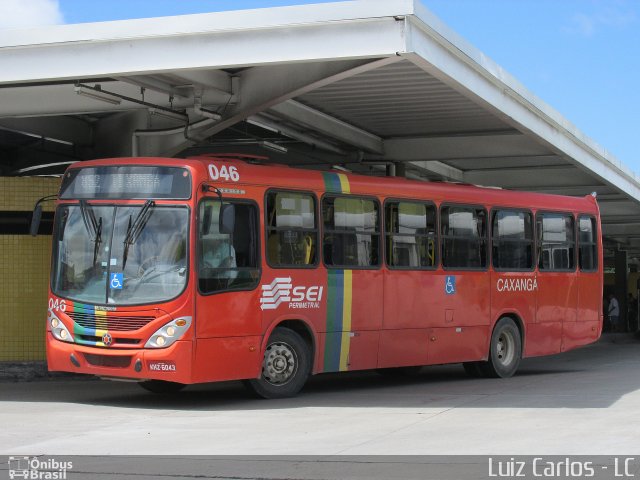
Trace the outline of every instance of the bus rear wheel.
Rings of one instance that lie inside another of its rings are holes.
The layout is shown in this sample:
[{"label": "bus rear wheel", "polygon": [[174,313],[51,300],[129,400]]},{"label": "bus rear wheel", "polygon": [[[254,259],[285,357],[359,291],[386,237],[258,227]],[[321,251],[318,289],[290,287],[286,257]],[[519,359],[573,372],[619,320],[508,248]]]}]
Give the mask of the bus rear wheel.
[{"label": "bus rear wheel", "polygon": [[187,385],[180,383],[167,381],[157,380],[147,380],[138,383],[142,388],[153,393],[160,394],[171,394],[176,393],[182,390]]},{"label": "bus rear wheel", "polygon": [[522,355],[522,341],[520,332],[515,322],[511,318],[505,317],[498,321],[492,334],[490,347],[489,360],[481,364],[481,368],[485,376],[497,378],[507,378],[514,375],[519,365]]},{"label": "bus rear wheel", "polygon": [[266,399],[283,398],[294,396],[302,389],[307,380],[311,370],[311,352],[304,340],[295,332],[287,328],[279,327],[274,330],[269,339],[264,355],[261,376],[257,379],[245,380],[245,385],[252,391],[259,396]]}]

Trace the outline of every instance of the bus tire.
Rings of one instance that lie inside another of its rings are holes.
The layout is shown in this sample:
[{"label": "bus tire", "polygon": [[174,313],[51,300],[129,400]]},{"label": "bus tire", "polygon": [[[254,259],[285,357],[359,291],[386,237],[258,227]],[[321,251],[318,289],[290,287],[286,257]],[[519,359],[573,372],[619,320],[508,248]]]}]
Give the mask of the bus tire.
[{"label": "bus tire", "polygon": [[483,362],[481,368],[485,376],[496,378],[507,378],[514,375],[519,365],[522,354],[522,341],[520,332],[514,320],[508,317],[504,317],[497,322],[492,334],[490,347],[489,358],[487,362]]},{"label": "bus tire", "polygon": [[294,396],[303,388],[310,374],[311,368],[311,353],[309,347],[299,334],[289,328],[279,327],[272,332],[265,350],[260,378],[247,380],[243,383],[258,396],[266,399],[283,398]]},{"label": "bus tire", "polygon": [[176,393],[182,390],[187,385],[175,382],[158,380],[146,380],[146,381],[137,382],[142,388],[150,392],[158,394],[171,394]]}]

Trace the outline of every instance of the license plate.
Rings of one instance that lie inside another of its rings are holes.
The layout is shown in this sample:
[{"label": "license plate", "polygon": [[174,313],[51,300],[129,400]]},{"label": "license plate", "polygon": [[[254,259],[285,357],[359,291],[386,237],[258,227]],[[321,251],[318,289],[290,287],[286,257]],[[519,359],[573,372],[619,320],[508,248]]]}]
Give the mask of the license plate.
[{"label": "license plate", "polygon": [[176,371],[176,366],[174,362],[166,361],[149,361],[148,364],[148,368],[150,371],[165,372],[172,372]]}]

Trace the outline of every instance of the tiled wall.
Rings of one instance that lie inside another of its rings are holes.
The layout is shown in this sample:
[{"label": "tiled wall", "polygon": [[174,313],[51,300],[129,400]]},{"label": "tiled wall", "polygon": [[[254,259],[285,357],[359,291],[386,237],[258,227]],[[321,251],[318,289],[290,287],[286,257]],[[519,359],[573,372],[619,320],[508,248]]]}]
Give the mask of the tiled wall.
[{"label": "tiled wall", "polygon": [[[0,235],[0,361],[19,361],[44,360],[45,356],[44,343],[47,297],[50,264],[51,236],[45,235],[34,237],[27,235]],[[60,183],[59,179],[38,177],[0,177],[0,211],[31,211],[36,201],[43,196],[57,193]],[[53,211],[53,202],[45,202],[42,210]]]}]

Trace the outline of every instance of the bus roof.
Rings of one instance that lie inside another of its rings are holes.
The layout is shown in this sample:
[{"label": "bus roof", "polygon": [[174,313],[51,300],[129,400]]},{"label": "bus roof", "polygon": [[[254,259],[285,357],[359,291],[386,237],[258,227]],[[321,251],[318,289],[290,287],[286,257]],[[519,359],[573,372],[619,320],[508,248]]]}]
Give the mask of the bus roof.
[{"label": "bus roof", "polygon": [[[78,162],[70,165],[69,169],[102,166],[131,165],[152,165],[182,167],[188,168],[193,172],[195,185],[205,182],[225,184],[232,183],[223,181],[215,182],[211,180],[208,169],[210,164],[236,166],[240,175],[239,185],[257,185],[276,188],[320,191],[327,190],[336,193],[348,193],[366,195],[383,195],[387,197],[403,199],[431,200],[437,203],[449,202],[495,206],[556,210],[566,210],[598,213],[598,207],[594,196],[588,195],[584,197],[576,197],[502,189],[494,187],[444,182],[428,182],[398,177],[358,175],[336,170],[325,171],[297,168],[271,163],[259,163],[268,158],[229,154],[212,155],[186,158],[140,157],[127,157],[102,159]],[[338,191],[327,188],[327,179],[333,176],[343,179],[344,185],[348,185],[348,191]]]}]

